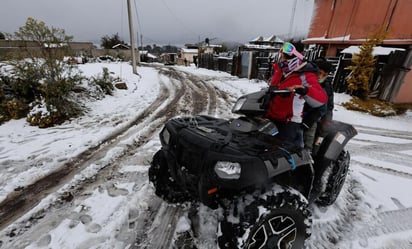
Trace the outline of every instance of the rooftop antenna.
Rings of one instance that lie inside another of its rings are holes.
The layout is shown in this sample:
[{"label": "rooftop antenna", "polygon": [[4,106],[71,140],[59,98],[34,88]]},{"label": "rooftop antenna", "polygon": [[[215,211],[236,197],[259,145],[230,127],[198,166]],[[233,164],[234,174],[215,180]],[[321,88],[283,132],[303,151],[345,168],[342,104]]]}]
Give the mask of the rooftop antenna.
[{"label": "rooftop antenna", "polygon": [[[133,72],[134,74],[138,74],[137,71],[136,61],[135,46],[133,27],[131,11],[131,5],[130,0],[127,0],[128,14],[129,28],[130,38],[131,48],[132,62]],[[139,57],[140,58],[139,52],[137,49],[137,54]]]}]

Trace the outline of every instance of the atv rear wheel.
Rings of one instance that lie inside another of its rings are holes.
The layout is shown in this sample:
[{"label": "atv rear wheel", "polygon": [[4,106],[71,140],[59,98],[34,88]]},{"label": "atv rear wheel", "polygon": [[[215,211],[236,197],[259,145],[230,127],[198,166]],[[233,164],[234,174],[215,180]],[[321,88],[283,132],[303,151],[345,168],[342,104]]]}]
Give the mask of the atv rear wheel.
[{"label": "atv rear wheel", "polygon": [[155,190],[156,195],[160,197],[166,201],[172,203],[184,202],[190,200],[189,195],[181,189],[179,185],[173,180],[171,176],[166,158],[163,151],[159,150],[154,156],[149,169],[149,180],[154,184]]},{"label": "atv rear wheel", "polygon": [[[290,188],[283,188],[281,192],[271,190],[253,200],[248,197],[239,199],[236,204],[231,206],[233,213],[227,217],[231,217],[230,221],[226,219],[220,222],[218,242],[219,248],[242,248],[253,249],[258,248],[297,249],[304,248],[305,240],[310,236],[311,216],[307,200],[298,192]],[[235,223],[236,219],[240,222]]]},{"label": "atv rear wheel", "polygon": [[321,206],[328,206],[334,203],[339,195],[343,186],[348,172],[350,161],[350,155],[348,151],[343,150],[338,157],[336,161],[332,161],[329,167],[329,175],[325,176],[326,177],[325,181],[326,187],[324,191],[320,195],[316,201],[317,204]]}]

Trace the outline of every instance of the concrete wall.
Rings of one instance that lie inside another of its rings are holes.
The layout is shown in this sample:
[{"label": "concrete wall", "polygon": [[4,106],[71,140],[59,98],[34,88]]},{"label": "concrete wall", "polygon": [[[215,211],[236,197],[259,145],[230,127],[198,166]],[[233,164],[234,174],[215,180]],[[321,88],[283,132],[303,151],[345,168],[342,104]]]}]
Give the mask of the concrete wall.
[{"label": "concrete wall", "polygon": [[[130,50],[125,50],[107,49],[92,49],[91,54],[91,56],[95,58],[101,56],[105,55],[109,55],[114,57],[117,58],[121,58],[124,60],[129,61],[127,60],[132,60],[132,55]],[[135,55],[137,61],[137,52]]]},{"label": "concrete wall", "polygon": [[[95,48],[93,44],[88,42],[70,42],[68,45],[70,53],[72,53],[67,55],[74,55],[78,56],[82,55],[88,57],[96,57],[104,55],[109,55],[115,57],[123,58],[125,60],[132,60],[132,55],[130,50],[112,49],[99,49]],[[2,60],[6,55],[14,53],[20,53],[22,50],[22,48],[26,48],[30,50],[38,50],[40,49],[37,43],[33,42],[12,41],[6,40],[0,40],[0,60]]]}]

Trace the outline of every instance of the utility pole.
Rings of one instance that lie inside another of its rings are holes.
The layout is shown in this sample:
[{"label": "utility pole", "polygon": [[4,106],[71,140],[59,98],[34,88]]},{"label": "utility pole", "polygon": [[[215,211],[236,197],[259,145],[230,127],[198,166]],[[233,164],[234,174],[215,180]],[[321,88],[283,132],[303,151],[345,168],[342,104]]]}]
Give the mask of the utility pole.
[{"label": "utility pole", "polygon": [[[130,0],[127,0],[128,13],[129,27],[130,39],[131,47],[132,61],[133,73],[135,74],[139,74],[137,73],[136,58],[135,49],[134,32],[132,20],[131,9],[131,5]],[[137,54],[139,57],[140,58],[139,52],[137,49]]]}]

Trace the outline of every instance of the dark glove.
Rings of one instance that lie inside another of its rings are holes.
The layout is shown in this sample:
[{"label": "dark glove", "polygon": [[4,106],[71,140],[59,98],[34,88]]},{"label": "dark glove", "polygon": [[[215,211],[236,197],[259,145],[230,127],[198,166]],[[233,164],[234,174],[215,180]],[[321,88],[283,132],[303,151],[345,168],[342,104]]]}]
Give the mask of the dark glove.
[{"label": "dark glove", "polygon": [[266,110],[269,108],[269,105],[272,97],[270,92],[266,92],[263,96],[261,100],[260,108]]},{"label": "dark glove", "polygon": [[308,87],[304,86],[303,88],[296,88],[295,91],[297,94],[302,95],[302,96],[307,94],[308,92]]},{"label": "dark glove", "polygon": [[271,85],[270,87],[269,85],[268,92],[271,92],[278,89],[278,87],[277,86]]}]

